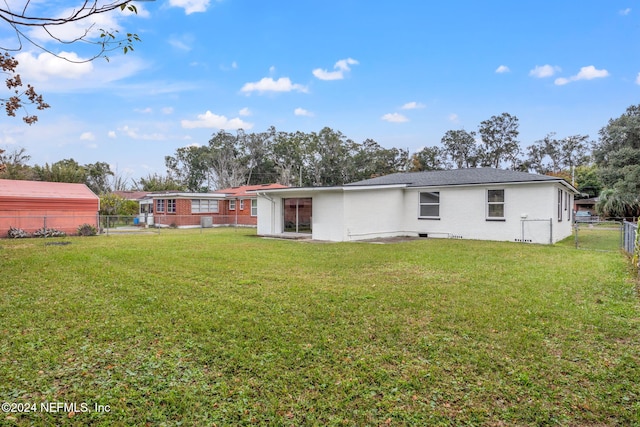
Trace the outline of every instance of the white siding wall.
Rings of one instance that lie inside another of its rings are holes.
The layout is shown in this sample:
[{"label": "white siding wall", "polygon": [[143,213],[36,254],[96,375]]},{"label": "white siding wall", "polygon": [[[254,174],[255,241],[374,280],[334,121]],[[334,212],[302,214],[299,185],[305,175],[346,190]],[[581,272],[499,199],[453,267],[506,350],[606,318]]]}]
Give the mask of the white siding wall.
[{"label": "white siding wall", "polygon": [[[285,197],[312,197],[312,237],[317,240],[338,241],[359,240],[380,237],[426,234],[430,237],[436,237],[506,241],[524,240],[528,242],[547,244],[550,238],[556,242],[571,235],[573,196],[560,185],[553,183],[511,184],[485,186],[433,187],[422,189],[385,188],[365,189],[337,188],[333,191],[302,190],[299,194],[287,193]],[[267,196],[276,203],[258,195],[258,235],[282,234],[282,199],[285,194],[271,194]],[[419,219],[419,195],[421,191],[440,191],[440,220]],[[487,189],[504,189],[505,203],[505,221],[487,221]],[[563,199],[563,220],[558,222],[558,189],[562,189],[564,198],[569,197],[568,210],[564,211],[565,203]],[[521,220],[526,214],[526,222]]]},{"label": "white siding wall", "polygon": [[344,194],[341,190],[340,192],[319,192],[313,193],[312,200],[312,238],[316,240],[337,241],[342,241],[346,240],[346,233],[344,223],[345,204],[344,201]]},{"label": "white siding wall", "polygon": [[257,202],[257,235],[271,235],[283,233],[283,205],[282,198],[278,196],[272,195],[263,196],[258,193]]},{"label": "white siding wall", "polygon": [[[546,244],[552,236],[554,242],[571,235],[571,222],[563,218],[562,222],[557,222],[557,191],[560,187],[553,184],[513,184],[507,185],[432,188],[426,189],[405,189],[404,219],[406,230],[427,234],[431,237],[454,237],[466,239],[509,241],[522,240]],[[440,220],[418,219],[419,193],[423,191],[440,191]],[[504,221],[487,220],[487,189],[504,189]],[[527,219],[523,223],[522,218],[525,214]]]},{"label": "white siding wall", "polygon": [[378,188],[366,190],[345,190],[345,223],[347,240],[360,240],[381,237],[390,237],[407,235],[403,222],[404,196],[402,189],[397,188],[389,189],[382,189]]}]

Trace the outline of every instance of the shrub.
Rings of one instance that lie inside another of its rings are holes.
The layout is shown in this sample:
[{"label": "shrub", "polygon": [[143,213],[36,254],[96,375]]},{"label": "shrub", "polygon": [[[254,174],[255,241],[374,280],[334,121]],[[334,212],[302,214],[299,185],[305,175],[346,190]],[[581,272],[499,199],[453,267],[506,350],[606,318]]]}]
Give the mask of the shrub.
[{"label": "shrub", "polygon": [[80,225],[77,230],[78,235],[83,236],[95,236],[97,233],[97,229],[93,226],[90,224],[87,223]]},{"label": "shrub", "polygon": [[62,231],[56,229],[43,227],[37,230],[33,233],[33,237],[40,237],[44,238],[49,237],[65,237],[66,233]]},{"label": "shrub", "polygon": [[19,228],[15,228],[11,226],[10,227],[7,233],[7,237],[10,238],[26,238],[31,237],[29,233]]}]

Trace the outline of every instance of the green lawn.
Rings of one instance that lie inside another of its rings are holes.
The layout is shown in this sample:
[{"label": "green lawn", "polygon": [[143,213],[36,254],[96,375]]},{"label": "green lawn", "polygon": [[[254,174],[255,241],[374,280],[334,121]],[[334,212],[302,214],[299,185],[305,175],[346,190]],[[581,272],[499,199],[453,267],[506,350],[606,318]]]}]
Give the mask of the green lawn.
[{"label": "green lawn", "polygon": [[[214,229],[203,232],[174,230],[156,235],[67,238],[67,246],[44,245],[43,240],[0,240],[0,401],[36,405],[36,413],[0,413],[0,425],[99,425],[110,426],[167,425],[398,426],[457,425],[480,426],[640,426],[640,301],[625,258],[618,252],[579,251],[570,247],[472,241],[427,239],[393,244],[345,243],[333,244],[259,239],[252,230]],[[42,403],[76,403],[80,412],[43,413]],[[111,412],[95,412],[95,403]]]},{"label": "green lawn", "polygon": [[574,234],[571,242],[575,248],[576,232],[577,234],[578,248],[592,250],[619,251],[622,245],[622,236],[621,223],[608,223],[584,224],[577,224],[578,228],[574,228]]}]

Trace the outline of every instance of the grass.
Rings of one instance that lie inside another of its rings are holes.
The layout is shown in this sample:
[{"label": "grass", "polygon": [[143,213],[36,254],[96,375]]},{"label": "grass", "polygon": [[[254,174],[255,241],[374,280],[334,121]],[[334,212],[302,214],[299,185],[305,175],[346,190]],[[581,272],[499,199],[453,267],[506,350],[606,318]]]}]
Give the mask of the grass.
[{"label": "grass", "polygon": [[[4,279],[0,288],[0,401],[38,404],[36,413],[0,413],[0,425],[218,425],[341,425],[640,426],[640,302],[625,258],[619,253],[582,251],[560,246],[431,239],[384,245],[361,243],[320,244],[259,239],[249,230],[214,229],[203,233],[176,230],[158,235],[69,238],[70,246],[45,246],[41,240],[0,241],[0,263]],[[40,402],[86,403],[90,411],[47,413],[40,410]],[[94,404],[108,405],[110,412],[93,412]]]}]

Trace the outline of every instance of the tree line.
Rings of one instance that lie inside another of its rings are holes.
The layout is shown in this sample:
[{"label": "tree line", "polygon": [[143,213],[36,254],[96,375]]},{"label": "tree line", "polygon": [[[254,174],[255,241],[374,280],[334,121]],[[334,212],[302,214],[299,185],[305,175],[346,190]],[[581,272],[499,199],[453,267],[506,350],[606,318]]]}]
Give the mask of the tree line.
[{"label": "tree line", "polygon": [[105,161],[82,165],[70,158],[50,164],[29,166],[30,157],[22,147],[9,152],[0,152],[0,178],[68,182],[85,182],[96,194],[104,194],[112,191],[134,189],[145,191],[175,190],[179,191],[204,192],[235,186],[276,182],[292,186],[328,186],[339,185],[397,172],[425,171],[480,167],[504,168],[562,177],[575,184],[583,197],[600,196],[599,213],[608,216],[637,216],[640,212],[640,105],[630,106],[619,118],[613,118],[600,130],[597,142],[589,140],[589,136],[577,134],[559,138],[553,132],[523,149],[519,141],[518,118],[506,113],[482,121],[476,131],[450,130],[445,133],[438,146],[426,147],[412,154],[402,148],[385,148],[371,138],[359,143],[348,138],[339,131],[326,127],[317,132],[282,132],[273,127],[264,132],[250,133],[240,130],[233,133],[222,130],[214,134],[206,145],[195,145],[179,148],[171,155],[165,156],[166,174],[150,174],[135,181],[113,172]]}]

